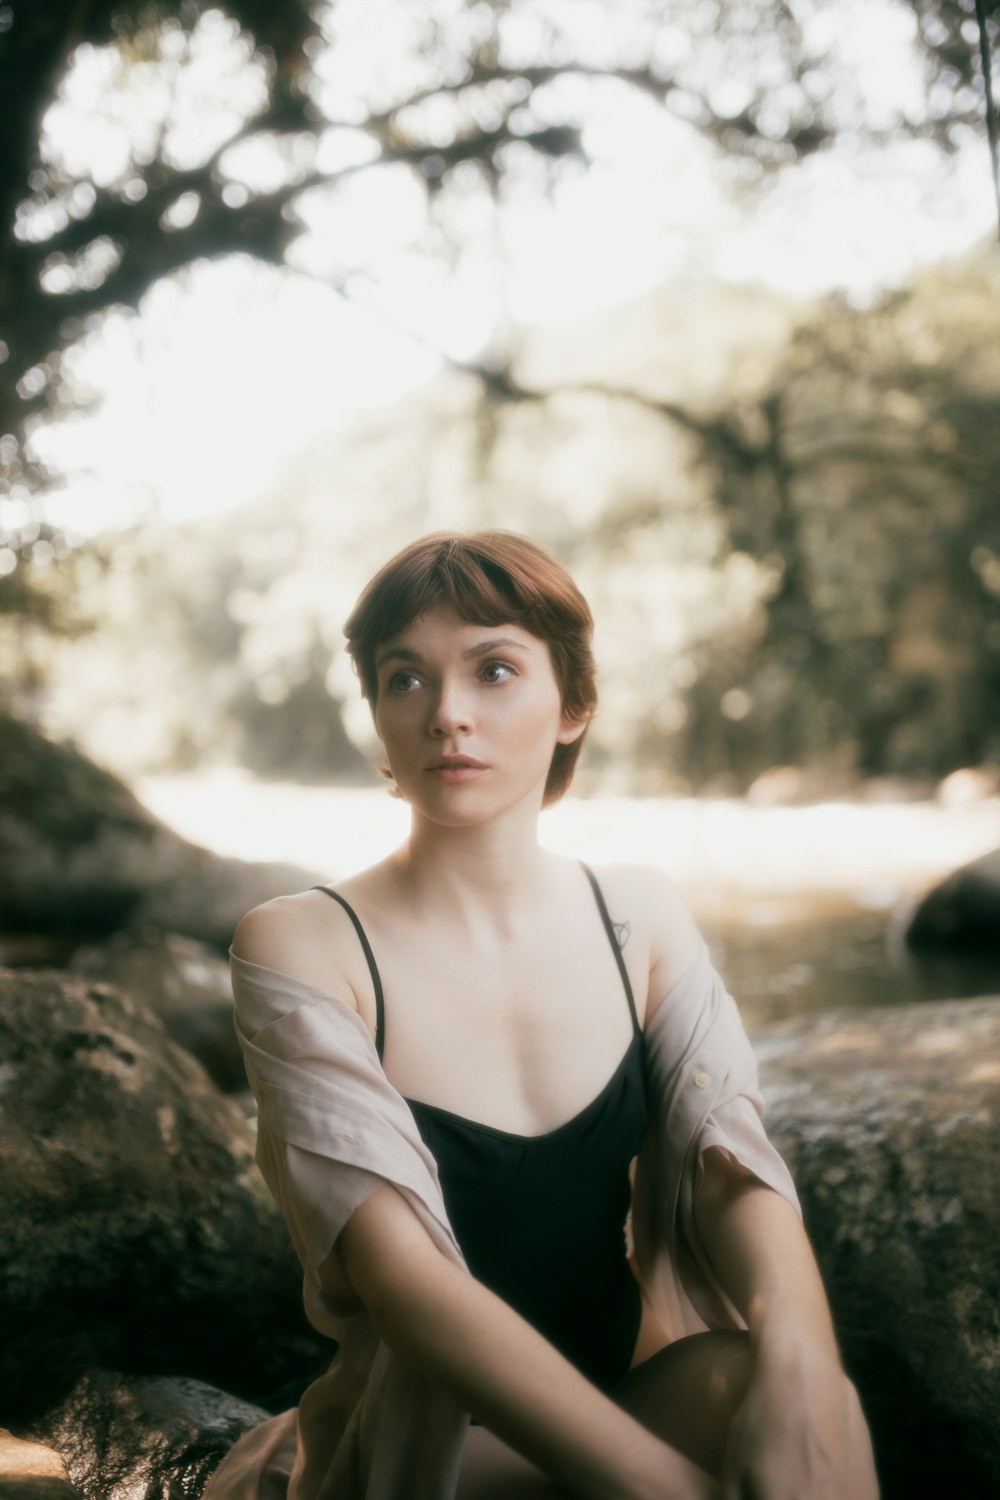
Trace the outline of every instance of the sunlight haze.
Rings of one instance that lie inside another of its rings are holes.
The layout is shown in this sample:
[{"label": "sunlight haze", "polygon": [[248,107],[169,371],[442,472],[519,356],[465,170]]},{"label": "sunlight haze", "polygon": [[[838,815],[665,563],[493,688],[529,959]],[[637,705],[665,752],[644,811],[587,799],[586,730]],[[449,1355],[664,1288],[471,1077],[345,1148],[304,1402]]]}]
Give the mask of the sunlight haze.
[{"label": "sunlight haze", "polygon": [[[559,88],[578,98],[588,164],[563,165],[547,198],[533,163],[499,204],[472,187],[449,205],[461,251],[451,262],[440,252],[420,194],[403,166],[356,172],[330,193],[307,192],[288,270],[274,270],[238,257],[205,264],[153,287],[137,315],[113,313],[67,362],[76,384],[99,399],[95,410],[50,424],[34,437],[38,453],[66,477],[45,503],[48,517],[77,533],[95,532],[154,511],[177,521],[239,504],[271,487],[287,464],[319,434],[342,431],[364,410],[390,404],[437,374],[448,360],[471,361],[519,328],[567,324],[680,277],[760,284],[805,300],[839,288],[863,302],[905,279],[919,265],[964,252],[991,231],[989,164],[984,142],[975,139],[947,163],[925,142],[898,142],[877,150],[848,142],[790,168],[756,195],[732,191],[732,171],[682,122],[618,80],[558,79]],[[99,183],[127,172],[127,131],[153,131],[167,107],[152,61],[116,81],[111,49],[82,51],[46,121],[46,149],[72,171],[86,163]],[[817,9],[807,34],[886,122],[920,106],[921,75],[912,46],[912,19],[892,6],[866,2]],[[168,139],[178,162],[200,159],[232,129],[233,111],[252,107],[259,84],[242,38],[215,12],[198,30],[197,64]],[[366,77],[377,93],[383,33],[371,5],[337,6],[335,43],[316,68],[348,119],[323,133],[318,149],[324,164],[361,165],[367,142],[351,128],[348,77]],[[287,167],[257,143],[226,158],[233,194],[279,179]],[[600,5],[574,8],[577,31],[597,56],[608,44]],[[736,80],[714,81],[721,105],[740,107]],[[175,214],[198,212],[178,199]]]}]

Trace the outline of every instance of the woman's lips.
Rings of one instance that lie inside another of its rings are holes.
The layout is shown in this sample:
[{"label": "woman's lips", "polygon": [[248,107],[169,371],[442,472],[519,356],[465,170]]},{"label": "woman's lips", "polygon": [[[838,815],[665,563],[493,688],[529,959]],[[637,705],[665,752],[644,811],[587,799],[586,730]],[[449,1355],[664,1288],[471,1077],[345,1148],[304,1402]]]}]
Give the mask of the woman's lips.
[{"label": "woman's lips", "polygon": [[489,768],[485,765],[472,758],[463,758],[451,760],[444,760],[426,768],[427,772],[436,778],[448,782],[460,782],[476,778]]}]

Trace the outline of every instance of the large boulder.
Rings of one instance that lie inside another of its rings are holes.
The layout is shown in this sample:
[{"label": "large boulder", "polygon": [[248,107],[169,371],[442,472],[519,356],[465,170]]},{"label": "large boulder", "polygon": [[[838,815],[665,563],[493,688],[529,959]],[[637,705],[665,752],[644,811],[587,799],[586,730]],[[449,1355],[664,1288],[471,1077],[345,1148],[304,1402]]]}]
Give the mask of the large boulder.
[{"label": "large boulder", "polygon": [[184,840],[150,815],[123,783],[69,746],[52,743],[24,724],[0,714],[0,907],[4,932],[86,935],[112,932],[126,925],[182,933],[224,950],[241,915],[261,901],[308,886],[320,878],[298,867],[221,858]]},{"label": "large boulder", "polygon": [[777,1024],[755,1036],[768,1106],[768,1130],[796,1176],[806,1220],[828,1287],[848,1369],[858,1384],[873,1430],[887,1500],[919,1493],[980,1497],[998,1490],[1000,1475],[1000,998],[987,998],[805,1017]]},{"label": "large boulder", "polygon": [[84,1369],[103,1366],[135,1373],[184,1373],[250,1398],[263,1396],[330,1357],[332,1346],[308,1329],[301,1304],[301,1274],[284,1225],[253,1165],[253,1131],[235,1105],[220,1093],[194,1059],[170,1042],[156,1018],[129,995],[58,972],[0,971],[0,1200],[3,1206],[0,1263],[0,1420],[11,1426],[49,1408]]},{"label": "large boulder", "polygon": [[233,999],[228,965],[213,949],[188,937],[148,928],[142,932],[123,931],[100,943],[87,945],[73,953],[71,970],[136,996],[156,1013],[172,1039],[192,1053],[202,1064],[217,1085],[228,1093],[246,1089],[246,1074],[233,1023]]},{"label": "large boulder", "polygon": [[87,1372],[58,1406],[32,1425],[31,1433],[49,1446],[40,1450],[61,1460],[78,1493],[88,1500],[173,1500],[181,1496],[200,1497],[209,1476],[242,1433],[266,1419],[268,1412],[204,1383],[186,1378],[131,1376],[100,1370]]},{"label": "large boulder", "polygon": [[916,906],[906,928],[906,940],[913,947],[955,947],[986,946],[1000,953],[1000,849],[990,852],[956,870],[931,890]]}]

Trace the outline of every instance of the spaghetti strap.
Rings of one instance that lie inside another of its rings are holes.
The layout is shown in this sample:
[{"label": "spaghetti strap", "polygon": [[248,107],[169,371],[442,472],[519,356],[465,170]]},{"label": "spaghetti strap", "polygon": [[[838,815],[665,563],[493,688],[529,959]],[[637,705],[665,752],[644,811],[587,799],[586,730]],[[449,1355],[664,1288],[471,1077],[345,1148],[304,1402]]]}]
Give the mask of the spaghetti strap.
[{"label": "spaghetti strap", "polygon": [[632,1019],[635,1033],[641,1033],[642,1029],[638,1017],[632,988],[617,936],[606,905],[599,883],[588,865],[581,860],[581,866],[591,885],[611,947],[621,975]]},{"label": "spaghetti strap", "polygon": [[382,1061],[384,1048],[384,1001],[382,984],[378,968],[369,941],[358,916],[346,899],[331,887],[320,885],[311,888],[323,892],[339,903],[349,916],[358,936],[367,961],[374,987],[376,1006],[376,1035],[375,1040],[377,1055]]},{"label": "spaghetti strap", "polygon": [[[383,987],[375,958],[366,934],[358,916],[348,901],[332,887],[319,885],[312,888],[322,891],[340,904],[349,916],[361,944],[372,978],[376,1004],[376,1047],[378,1058],[382,1061],[384,1050],[385,1020]],[[581,866],[593,890],[604,927],[621,976],[636,1034],[641,1031],[631,984],[614,928],[599,883],[588,865],[581,861]]]}]

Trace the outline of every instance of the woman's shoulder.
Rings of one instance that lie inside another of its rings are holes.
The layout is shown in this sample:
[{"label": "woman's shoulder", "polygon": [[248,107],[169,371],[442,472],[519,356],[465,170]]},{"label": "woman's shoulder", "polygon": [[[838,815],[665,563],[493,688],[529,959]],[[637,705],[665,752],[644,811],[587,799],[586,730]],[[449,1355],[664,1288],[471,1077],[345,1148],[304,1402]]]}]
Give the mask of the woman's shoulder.
[{"label": "woman's shoulder", "polygon": [[635,914],[629,919],[642,922],[651,936],[668,928],[683,927],[692,920],[684,897],[676,882],[658,866],[628,862],[616,862],[592,866],[593,872],[609,904],[613,901],[618,906]]},{"label": "woman's shoulder", "polygon": [[257,905],[244,915],[234,931],[230,951],[236,957],[268,967],[279,967],[274,961],[284,957],[290,947],[297,947],[310,938],[316,927],[319,904],[325,897],[319,890],[307,890],[301,892],[279,896]]},{"label": "woman's shoulder", "polygon": [[594,873],[602,889],[613,921],[627,924],[649,954],[649,986],[644,1020],[647,1026],[665,998],[698,957],[704,941],[677,883],[660,868],[650,865],[623,862],[594,867]]},{"label": "woman's shoulder", "polygon": [[343,907],[320,887],[293,894],[276,897],[251,909],[240,921],[233,936],[230,952],[235,959],[264,968],[344,1000],[358,1010],[357,938],[350,919]]},{"label": "woman's shoulder", "polygon": [[626,891],[639,898],[662,896],[664,892],[674,892],[679,896],[678,886],[659,866],[637,862],[613,861],[591,865],[594,874],[603,887]]}]

